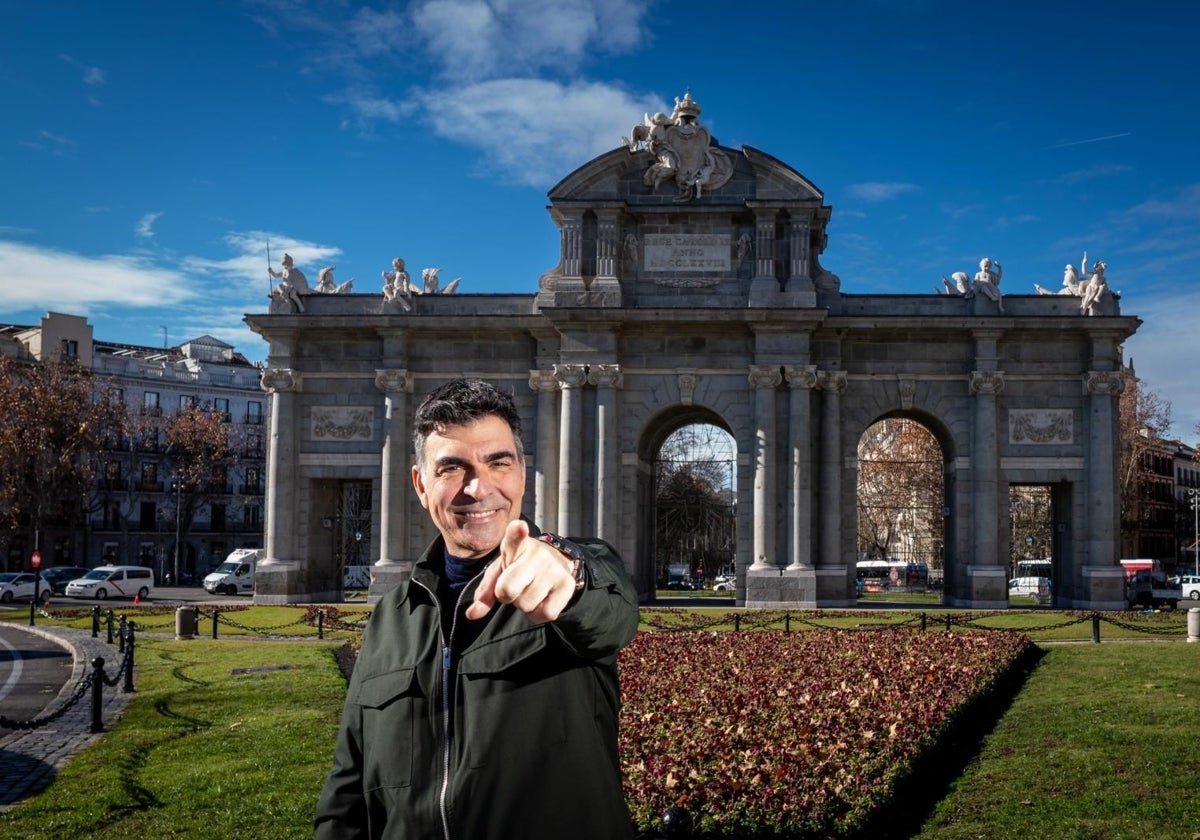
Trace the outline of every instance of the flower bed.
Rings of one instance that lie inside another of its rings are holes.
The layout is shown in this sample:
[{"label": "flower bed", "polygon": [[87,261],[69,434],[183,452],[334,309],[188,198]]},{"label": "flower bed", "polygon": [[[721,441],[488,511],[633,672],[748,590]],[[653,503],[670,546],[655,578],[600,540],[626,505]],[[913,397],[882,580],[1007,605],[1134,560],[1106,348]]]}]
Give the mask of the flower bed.
[{"label": "flower bed", "polygon": [[889,800],[919,754],[933,746],[960,710],[987,692],[1033,646],[1024,635],[995,632],[919,632],[889,629],[873,631],[640,633],[620,657],[622,686],[621,751],[626,793],[634,819],[642,831],[661,828],[661,815],[674,804],[686,808],[706,835],[716,837],[834,837],[855,834]]}]

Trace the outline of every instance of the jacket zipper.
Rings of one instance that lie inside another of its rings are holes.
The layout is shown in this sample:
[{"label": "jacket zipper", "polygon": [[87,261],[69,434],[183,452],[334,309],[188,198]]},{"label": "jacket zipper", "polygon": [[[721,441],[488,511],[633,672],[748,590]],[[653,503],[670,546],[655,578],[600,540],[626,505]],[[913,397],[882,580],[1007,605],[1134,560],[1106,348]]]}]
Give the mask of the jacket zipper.
[{"label": "jacket zipper", "polygon": [[436,593],[419,581],[415,581],[429,592],[438,606],[438,628],[442,651],[442,669],[441,676],[443,723],[443,775],[439,799],[439,809],[442,822],[444,840],[452,840],[449,821],[448,802],[448,793],[451,761],[450,724],[452,711],[450,695],[450,683],[452,672],[452,644],[457,624],[458,615],[467,591],[482,575],[482,571],[465,585],[457,598],[452,616],[450,632],[448,640],[442,628],[441,614],[441,603]]}]

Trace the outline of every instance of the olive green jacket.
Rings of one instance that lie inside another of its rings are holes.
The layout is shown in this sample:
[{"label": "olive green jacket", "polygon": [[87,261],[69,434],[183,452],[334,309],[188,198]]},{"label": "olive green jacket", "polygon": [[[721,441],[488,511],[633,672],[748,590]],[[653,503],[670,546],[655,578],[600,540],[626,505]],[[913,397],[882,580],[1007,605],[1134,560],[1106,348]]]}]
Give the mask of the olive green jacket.
[{"label": "olive green jacket", "polygon": [[316,839],[393,838],[464,840],[613,840],[634,835],[622,790],[617,740],[620,694],[616,664],[618,651],[632,639],[639,619],[635,589],[614,549],[599,540],[572,539],[587,552],[588,584],[554,622],[536,626],[511,605],[497,604],[465,648],[460,650],[466,608],[478,583],[478,575],[460,596],[449,640],[444,639],[437,594],[445,546],[440,536],[422,555],[411,578],[380,600],[370,617],[348,689],[332,769],[318,802],[315,821]]}]

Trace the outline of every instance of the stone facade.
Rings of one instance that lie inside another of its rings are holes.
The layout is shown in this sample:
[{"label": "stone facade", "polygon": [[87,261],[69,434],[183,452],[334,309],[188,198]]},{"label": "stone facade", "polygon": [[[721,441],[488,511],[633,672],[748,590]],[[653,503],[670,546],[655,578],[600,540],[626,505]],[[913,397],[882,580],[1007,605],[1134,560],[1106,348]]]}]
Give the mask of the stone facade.
[{"label": "stone facade", "polygon": [[335,565],[321,531],[343,482],[368,482],[372,494],[373,599],[400,580],[435,532],[411,489],[410,415],[424,394],[453,375],[475,375],[512,390],[524,417],[529,476],[525,509],[541,527],[566,534],[596,534],[617,547],[646,598],[654,592],[652,461],[666,436],[684,424],[704,420],[728,430],[737,444],[737,565],[739,602],[749,606],[836,607],[855,601],[857,444],[869,425],[888,416],[912,416],[940,441],[945,465],[945,601],[964,608],[1007,608],[1007,487],[1018,482],[1050,485],[1055,509],[1056,604],[1065,608],[1122,608],[1115,464],[1121,344],[1139,324],[1110,295],[1099,315],[1081,317],[1077,296],[1005,295],[1003,311],[984,295],[852,295],[820,264],[831,210],[818,189],[798,172],[758,149],[712,147],[725,161],[719,188],[651,182],[655,152],[631,143],[586,163],[550,191],[550,214],[560,233],[561,259],[529,295],[417,296],[406,311],[393,311],[379,295],[313,295],[302,314],[250,315],[246,321],[271,343],[264,385],[271,397],[266,548],[256,601],[269,604],[338,596]]}]

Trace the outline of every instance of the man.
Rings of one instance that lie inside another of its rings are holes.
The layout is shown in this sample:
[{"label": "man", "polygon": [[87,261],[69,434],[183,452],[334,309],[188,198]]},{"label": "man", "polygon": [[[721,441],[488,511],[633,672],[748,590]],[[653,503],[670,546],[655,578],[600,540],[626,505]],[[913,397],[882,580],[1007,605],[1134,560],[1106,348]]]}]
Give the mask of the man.
[{"label": "man", "polygon": [[520,516],[526,470],[520,438],[520,420],[512,400],[484,382],[459,379],[443,385],[426,398],[415,413],[413,485],[440,534],[418,560],[411,579],[383,598],[373,611],[351,679],[331,771],[318,804],[315,822],[317,840],[353,838],[444,838],[448,840],[610,840],[633,835],[622,791],[617,741],[620,696],[616,668],[617,652],[633,638],[638,620],[635,590],[614,550],[602,541],[545,536]]}]

